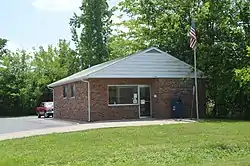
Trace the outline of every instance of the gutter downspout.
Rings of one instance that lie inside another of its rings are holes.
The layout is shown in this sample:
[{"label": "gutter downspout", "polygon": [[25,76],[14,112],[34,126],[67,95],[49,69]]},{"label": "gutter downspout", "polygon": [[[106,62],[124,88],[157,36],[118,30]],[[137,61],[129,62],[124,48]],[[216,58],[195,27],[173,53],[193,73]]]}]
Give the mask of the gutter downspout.
[{"label": "gutter downspout", "polygon": [[90,107],[90,85],[89,81],[83,80],[80,81],[84,82],[88,84],[88,122],[92,121],[91,120]]},{"label": "gutter downspout", "polygon": [[[54,92],[54,88],[51,88],[49,87],[47,88],[53,91],[53,104],[54,106],[53,111],[55,112],[55,106],[54,95],[55,97]],[[53,115],[53,120],[54,118],[55,113]]]}]

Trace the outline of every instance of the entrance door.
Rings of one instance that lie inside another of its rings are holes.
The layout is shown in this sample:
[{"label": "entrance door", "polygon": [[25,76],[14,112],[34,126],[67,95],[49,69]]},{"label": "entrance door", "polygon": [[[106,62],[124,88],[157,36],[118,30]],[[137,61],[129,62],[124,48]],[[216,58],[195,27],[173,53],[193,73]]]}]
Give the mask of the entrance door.
[{"label": "entrance door", "polygon": [[139,99],[140,104],[139,102],[140,108],[140,117],[150,117],[151,115],[151,108],[150,93],[150,87],[148,86],[139,86],[140,100]]}]

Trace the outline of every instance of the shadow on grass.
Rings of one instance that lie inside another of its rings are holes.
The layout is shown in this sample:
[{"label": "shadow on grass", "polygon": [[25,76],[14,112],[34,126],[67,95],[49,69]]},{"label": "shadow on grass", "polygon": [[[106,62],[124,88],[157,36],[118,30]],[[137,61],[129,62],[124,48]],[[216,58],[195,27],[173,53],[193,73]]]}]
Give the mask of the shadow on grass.
[{"label": "shadow on grass", "polygon": [[239,119],[235,119],[223,118],[205,118],[207,119],[202,119],[197,121],[201,123],[208,122],[218,123],[223,122],[231,123],[242,122],[250,122],[250,120]]}]

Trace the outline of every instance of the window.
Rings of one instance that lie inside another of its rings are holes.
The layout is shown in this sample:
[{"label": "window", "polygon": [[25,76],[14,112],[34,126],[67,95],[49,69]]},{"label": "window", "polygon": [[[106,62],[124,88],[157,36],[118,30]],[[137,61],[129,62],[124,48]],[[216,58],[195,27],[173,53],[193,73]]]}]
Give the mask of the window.
[{"label": "window", "polygon": [[75,84],[74,84],[72,85],[71,86],[71,97],[75,97]]},{"label": "window", "polygon": [[110,86],[108,87],[109,95],[109,103],[110,105],[123,104],[138,104],[138,87],[136,86]]},{"label": "window", "polygon": [[44,102],[44,106],[47,107],[53,107],[54,103],[52,102]]},{"label": "window", "polygon": [[67,86],[64,86],[63,89],[63,97],[66,98],[67,98]]}]

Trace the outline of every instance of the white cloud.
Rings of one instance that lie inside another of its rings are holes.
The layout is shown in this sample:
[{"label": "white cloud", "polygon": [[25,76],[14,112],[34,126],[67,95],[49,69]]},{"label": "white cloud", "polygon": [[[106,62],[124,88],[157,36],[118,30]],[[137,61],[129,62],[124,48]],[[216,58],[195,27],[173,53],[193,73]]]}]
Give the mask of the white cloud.
[{"label": "white cloud", "polygon": [[35,8],[46,11],[73,11],[77,10],[80,6],[81,4],[81,0],[34,0],[32,3]]}]

